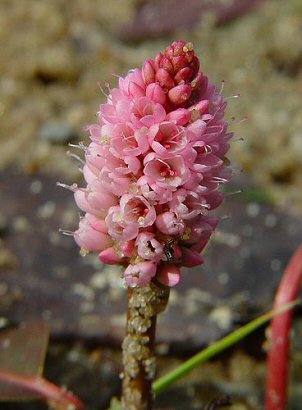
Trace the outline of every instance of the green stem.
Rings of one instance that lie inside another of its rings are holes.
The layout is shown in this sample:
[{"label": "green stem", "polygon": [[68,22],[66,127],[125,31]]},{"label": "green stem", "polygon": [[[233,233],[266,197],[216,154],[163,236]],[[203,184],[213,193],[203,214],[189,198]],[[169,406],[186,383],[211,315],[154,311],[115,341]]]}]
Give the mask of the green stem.
[{"label": "green stem", "polygon": [[226,336],[210,346],[195,355],[167,374],[156,380],[152,385],[154,394],[158,395],[173,383],[185,375],[198,366],[242,339],[265,323],[273,317],[290,309],[300,302],[296,300],[296,301],[287,304],[277,309],[272,310],[264,314]]}]

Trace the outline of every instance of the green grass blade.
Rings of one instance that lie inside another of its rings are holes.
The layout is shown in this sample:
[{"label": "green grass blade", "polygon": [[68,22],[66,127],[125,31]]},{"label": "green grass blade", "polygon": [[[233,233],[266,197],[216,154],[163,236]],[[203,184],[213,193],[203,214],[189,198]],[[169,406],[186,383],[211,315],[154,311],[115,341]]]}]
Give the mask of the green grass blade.
[{"label": "green grass blade", "polygon": [[255,319],[214,343],[192,357],[170,372],[156,380],[153,384],[153,391],[155,395],[157,395],[164,391],[166,388],[198,366],[241,340],[264,324],[275,316],[279,314],[283,313],[297,305],[301,301],[297,300],[276,309],[274,309],[266,313]]}]

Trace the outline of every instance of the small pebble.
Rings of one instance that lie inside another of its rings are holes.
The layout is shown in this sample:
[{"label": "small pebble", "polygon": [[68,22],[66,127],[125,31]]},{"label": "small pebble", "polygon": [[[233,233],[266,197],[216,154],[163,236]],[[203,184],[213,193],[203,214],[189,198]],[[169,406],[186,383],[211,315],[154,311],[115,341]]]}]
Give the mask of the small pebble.
[{"label": "small pebble", "polygon": [[8,221],[4,214],[0,213],[0,235],[1,235],[5,234],[8,229]]},{"label": "small pebble", "polygon": [[43,124],[39,130],[39,137],[43,140],[55,144],[64,144],[70,141],[76,137],[76,131],[70,126],[64,123],[52,121]]}]

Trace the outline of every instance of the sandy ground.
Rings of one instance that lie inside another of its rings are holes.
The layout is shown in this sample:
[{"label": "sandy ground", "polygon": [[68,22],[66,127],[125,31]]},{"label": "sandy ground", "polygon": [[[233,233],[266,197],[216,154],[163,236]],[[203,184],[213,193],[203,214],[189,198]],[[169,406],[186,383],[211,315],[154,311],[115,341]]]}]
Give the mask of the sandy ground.
[{"label": "sandy ground", "polygon": [[[225,80],[224,95],[231,96],[240,93],[240,98],[230,99],[228,114],[237,138],[243,137],[244,141],[234,139],[231,152],[234,168],[244,170],[259,184],[272,194],[278,204],[298,210],[302,203],[302,149],[302,126],[301,103],[302,81],[302,48],[301,33],[302,3],[298,0],[280,1],[269,1],[251,13],[223,26],[215,27],[210,16],[190,29],[177,30],[169,37],[132,43],[123,41],[118,35],[121,25],[133,19],[138,1],[113,0],[109,2],[76,0],[67,5],[63,0],[55,0],[51,2],[30,0],[12,1],[3,0],[0,4],[0,123],[0,167],[16,166],[27,172],[33,173],[38,170],[54,172],[71,181],[78,176],[77,164],[71,165],[72,159],[66,156],[66,144],[69,139],[88,140],[82,126],[94,122],[99,103],[105,100],[96,83],[116,85],[115,74],[124,75],[130,68],[141,65],[145,58],[152,56],[175,38],[183,38],[193,42],[197,53],[201,56],[203,71],[220,86],[221,81]],[[246,115],[249,121],[238,124]]]}]

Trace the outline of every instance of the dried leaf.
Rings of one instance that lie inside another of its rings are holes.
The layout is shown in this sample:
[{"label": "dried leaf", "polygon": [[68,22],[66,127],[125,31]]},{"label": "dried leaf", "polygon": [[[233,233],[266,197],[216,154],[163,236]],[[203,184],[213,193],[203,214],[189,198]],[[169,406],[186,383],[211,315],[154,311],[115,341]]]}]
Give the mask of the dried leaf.
[{"label": "dried leaf", "polygon": [[[21,376],[26,376],[37,377],[42,375],[46,351],[48,343],[49,333],[47,325],[41,321],[36,323],[24,324],[16,328],[3,331],[0,334],[0,371],[7,372]],[[0,379],[0,400],[22,400],[38,396],[31,391],[26,387],[22,387],[22,384],[18,385],[6,382]]]}]

